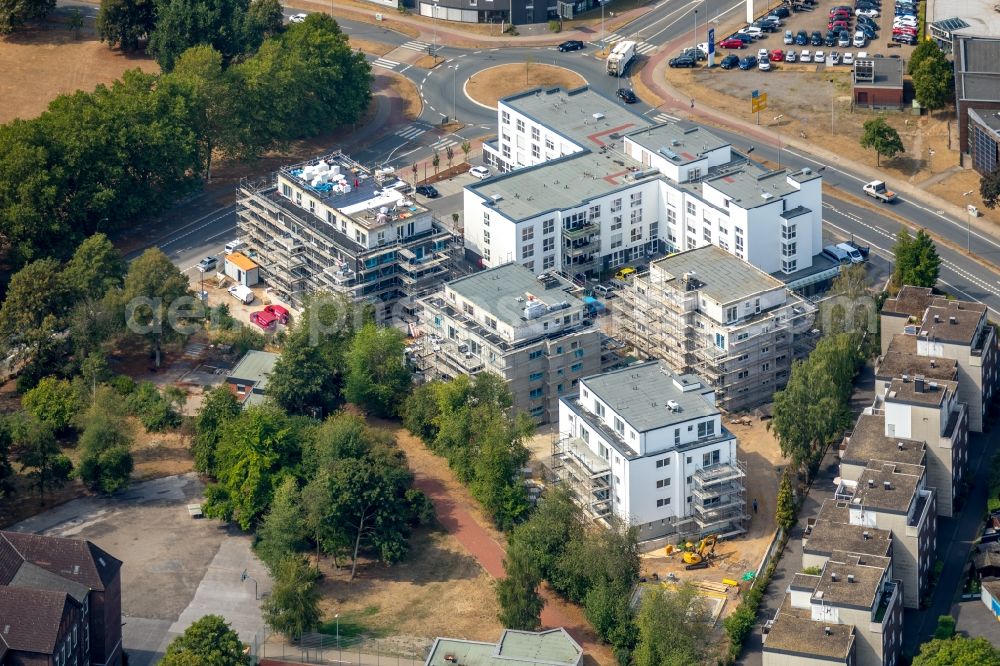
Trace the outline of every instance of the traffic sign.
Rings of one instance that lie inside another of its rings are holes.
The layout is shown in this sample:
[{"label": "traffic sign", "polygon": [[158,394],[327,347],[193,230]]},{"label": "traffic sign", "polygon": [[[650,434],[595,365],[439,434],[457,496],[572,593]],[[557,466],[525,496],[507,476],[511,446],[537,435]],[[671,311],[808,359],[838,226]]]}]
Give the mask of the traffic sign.
[{"label": "traffic sign", "polygon": [[707,43],[708,49],[708,54],[712,54],[715,53],[715,29],[711,27],[708,31]]},{"label": "traffic sign", "polygon": [[[767,93],[761,93],[758,95],[755,94],[752,100],[752,112],[759,112],[767,108]],[[755,90],[754,93],[757,93]]]}]

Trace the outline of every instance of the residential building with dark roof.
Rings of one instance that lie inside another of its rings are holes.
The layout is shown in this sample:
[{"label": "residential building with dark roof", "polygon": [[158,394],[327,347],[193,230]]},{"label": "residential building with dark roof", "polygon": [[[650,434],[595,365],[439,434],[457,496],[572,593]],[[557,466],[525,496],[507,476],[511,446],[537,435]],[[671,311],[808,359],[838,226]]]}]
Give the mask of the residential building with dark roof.
[{"label": "residential building with dark roof", "polygon": [[653,361],[581,379],[577,392],[560,399],[559,439],[554,446],[550,468],[556,479],[569,485],[588,512],[599,521],[613,516],[638,528],[641,542],[677,534],[693,537],[711,533],[727,536],[744,533],[747,513],[744,464],[738,460],[736,437],[724,427],[713,389],[700,376],[677,373],[662,363]]},{"label": "residential building with dark roof", "polygon": [[237,363],[230,372],[226,380],[227,385],[244,407],[260,404],[265,400],[269,378],[280,355],[275,353],[255,350],[249,350]]},{"label": "residential building with dark roof", "polygon": [[[7,651],[2,664],[50,664],[54,666],[120,666],[122,657],[120,561],[88,541],[6,531],[1,531],[0,538],[0,643]],[[12,608],[17,610],[17,614],[9,614]]]},{"label": "residential building with dark roof", "polygon": [[994,328],[988,323],[986,307],[979,303],[946,299],[935,295],[927,288],[904,286],[896,296],[885,301],[880,316],[882,352],[886,354],[895,335],[914,336],[916,354],[922,357],[956,361],[958,365],[958,399],[967,405],[969,431],[984,432],[986,412],[995,395],[998,381],[997,338]]},{"label": "residential building with dark roof", "polygon": [[815,305],[792,292],[779,280],[712,244],[651,262],[648,274],[635,275],[612,303],[615,312],[616,336],[646,357],[662,359],[680,373],[698,373],[715,389],[719,406],[731,412],[749,409],[770,401],[774,392],[785,387],[793,361],[806,355],[812,347]]}]

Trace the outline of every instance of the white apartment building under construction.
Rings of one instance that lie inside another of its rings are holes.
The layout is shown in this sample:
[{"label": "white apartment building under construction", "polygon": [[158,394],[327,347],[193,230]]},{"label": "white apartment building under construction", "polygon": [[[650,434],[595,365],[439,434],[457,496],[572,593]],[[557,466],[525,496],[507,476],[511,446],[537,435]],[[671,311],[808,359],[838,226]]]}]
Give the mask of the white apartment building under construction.
[{"label": "white apartment building under construction", "polygon": [[737,438],[725,428],[715,401],[715,391],[698,376],[676,373],[658,362],[649,362],[581,379],[577,391],[560,399],[559,436],[553,445],[550,471],[558,481],[568,484],[591,516],[604,521],[613,516],[639,529],[640,542],[678,535],[691,538],[710,533],[722,536],[744,533],[747,514],[744,465],[737,458]]},{"label": "white apartment building under construction", "polygon": [[647,274],[634,276],[614,304],[618,337],[644,356],[663,359],[679,373],[698,373],[714,389],[720,406],[731,412],[748,409],[769,401],[774,392],[786,384],[793,360],[805,355],[812,347],[815,306],[791,292],[782,282],[715,246],[708,245],[653,261]]},{"label": "white apartment building under construction", "polygon": [[241,238],[248,244],[248,252],[260,267],[260,278],[286,300],[300,306],[303,296],[316,290],[342,294],[356,302],[368,302],[381,307],[383,315],[392,306],[440,282],[447,273],[447,250],[452,235],[436,222],[429,209],[388,185],[393,178],[381,178],[339,151],[284,168],[259,181],[243,181],[238,190],[238,222]]}]

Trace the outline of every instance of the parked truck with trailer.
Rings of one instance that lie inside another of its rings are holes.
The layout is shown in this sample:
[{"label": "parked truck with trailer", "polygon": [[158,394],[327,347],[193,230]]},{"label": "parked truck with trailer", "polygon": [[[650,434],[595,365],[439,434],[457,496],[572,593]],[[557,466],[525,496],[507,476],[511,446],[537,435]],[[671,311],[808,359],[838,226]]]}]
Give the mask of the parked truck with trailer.
[{"label": "parked truck with trailer", "polygon": [[625,75],[631,62],[634,60],[636,52],[636,42],[627,40],[616,43],[608,57],[606,65],[608,75],[613,76],[620,77]]}]

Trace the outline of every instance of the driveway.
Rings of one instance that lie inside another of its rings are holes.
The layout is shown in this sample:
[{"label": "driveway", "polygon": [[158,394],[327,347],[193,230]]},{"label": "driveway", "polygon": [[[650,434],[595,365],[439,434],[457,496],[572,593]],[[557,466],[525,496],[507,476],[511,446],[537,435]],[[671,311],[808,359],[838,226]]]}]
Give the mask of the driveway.
[{"label": "driveway", "polygon": [[194,520],[189,517],[185,505],[201,500],[205,486],[194,473],[157,479],[139,484],[112,498],[86,498],[67,503],[13,526],[12,530],[88,539],[123,561],[122,578],[123,641],[132,666],[146,666],[158,661],[169,642],[194,621],[208,613],[221,614],[238,631],[243,641],[251,644],[263,625],[253,583],[239,581],[244,568],[258,581],[261,594],[271,588],[265,567],[251,552],[251,538],[215,520]]}]

